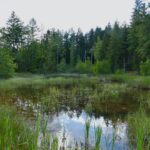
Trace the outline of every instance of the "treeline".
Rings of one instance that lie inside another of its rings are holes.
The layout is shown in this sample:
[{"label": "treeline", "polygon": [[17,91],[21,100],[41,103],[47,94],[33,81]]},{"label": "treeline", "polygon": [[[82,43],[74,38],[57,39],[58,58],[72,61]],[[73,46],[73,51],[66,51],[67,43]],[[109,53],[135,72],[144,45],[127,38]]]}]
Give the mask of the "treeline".
[{"label": "treeline", "polygon": [[76,32],[72,29],[67,32],[61,32],[63,31],[53,29],[49,30],[44,34],[42,34],[37,25],[35,19],[31,19],[28,25],[25,26],[23,22],[16,15],[13,11],[7,22],[7,26],[0,29],[0,76],[11,76],[14,71],[21,72],[41,73],[62,72],[69,72],[92,73],[103,73],[103,74],[119,72],[125,72],[132,71],[146,75],[150,75],[150,14],[148,13],[149,5],[147,5],[140,0],[135,0],[135,7],[132,16],[131,25],[120,25],[117,21],[113,26],[108,24],[104,30],[99,27],[92,29],[84,35],[80,29]]}]

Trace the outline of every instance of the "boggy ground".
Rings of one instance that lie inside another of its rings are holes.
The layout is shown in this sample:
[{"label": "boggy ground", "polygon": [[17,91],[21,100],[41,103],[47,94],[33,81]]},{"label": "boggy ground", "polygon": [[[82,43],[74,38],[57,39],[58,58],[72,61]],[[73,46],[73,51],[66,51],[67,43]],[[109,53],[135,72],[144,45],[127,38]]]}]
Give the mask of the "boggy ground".
[{"label": "boggy ground", "polygon": [[[5,80],[0,80],[0,102],[1,104],[0,109],[2,116],[0,122],[1,135],[0,136],[0,147],[5,147],[8,149],[42,149],[43,147],[49,149],[54,149],[60,146],[57,138],[53,138],[49,140],[50,136],[46,132],[47,122],[43,128],[38,121],[37,112],[41,114],[55,114],[56,112],[67,111],[77,111],[79,116],[81,115],[83,110],[90,116],[95,116],[93,117],[98,118],[103,115],[105,119],[111,119],[114,123],[120,118],[128,123],[128,131],[133,131],[128,133],[128,140],[129,138],[128,147],[131,149],[149,149],[149,138],[148,134],[150,121],[148,116],[150,101],[149,86],[150,78],[146,77],[127,75],[94,76],[73,74],[40,75],[29,75],[25,74],[23,75],[18,75],[13,78]],[[96,149],[101,148],[105,149],[101,140],[101,127],[97,127],[97,139],[95,136],[95,146],[90,147],[87,143],[88,136],[85,134],[86,139],[85,148],[83,145],[83,149],[88,149],[87,144],[90,149],[96,146]],[[28,122],[24,120],[37,120],[35,126],[31,128],[27,126]],[[43,134],[42,143],[39,147],[38,141],[39,133]],[[85,121],[85,129],[88,134],[88,121]],[[111,142],[112,148],[117,149],[113,141]],[[78,143],[74,148],[80,147]],[[116,139],[112,135],[112,141]],[[21,115],[25,119],[20,119]],[[54,141],[50,143],[47,141]],[[16,130],[17,127],[20,130]],[[13,113],[13,120],[12,118]]]}]

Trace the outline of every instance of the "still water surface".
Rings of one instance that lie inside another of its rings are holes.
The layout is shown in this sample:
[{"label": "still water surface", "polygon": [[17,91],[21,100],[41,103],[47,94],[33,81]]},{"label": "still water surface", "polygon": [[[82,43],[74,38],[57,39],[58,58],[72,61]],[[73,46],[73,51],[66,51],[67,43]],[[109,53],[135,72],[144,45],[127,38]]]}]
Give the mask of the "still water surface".
[{"label": "still water surface", "polygon": [[[115,141],[114,148],[116,150],[127,150],[129,145],[128,142],[128,135],[127,130],[128,126],[127,122],[126,117],[128,113],[128,105],[116,104],[116,110],[122,107],[123,113],[119,112],[115,113],[108,109],[108,113],[101,111],[98,113],[93,112],[90,116],[85,109],[85,103],[83,99],[83,103],[81,107],[81,102],[72,104],[61,101],[59,105],[59,109],[54,109],[52,112],[48,110],[44,113],[47,120],[48,118],[47,132],[49,132],[53,137],[57,137],[59,141],[59,145],[68,149],[75,146],[77,142],[80,149],[85,142],[85,124],[87,120],[90,120],[89,141],[89,146],[92,148],[95,142],[95,132],[94,132],[96,127],[101,127],[102,131],[101,144],[102,149],[107,150],[111,149],[111,146],[113,141],[113,137],[115,137]],[[29,90],[27,91],[23,89],[15,91],[17,92],[10,95],[11,92],[9,92],[9,97],[6,92],[6,97],[1,93],[1,103],[4,102],[2,99],[8,100],[8,104],[16,106],[18,110],[18,113],[24,116],[30,122],[34,121],[36,117],[37,112],[42,106],[35,100],[43,93],[39,91]]]}]

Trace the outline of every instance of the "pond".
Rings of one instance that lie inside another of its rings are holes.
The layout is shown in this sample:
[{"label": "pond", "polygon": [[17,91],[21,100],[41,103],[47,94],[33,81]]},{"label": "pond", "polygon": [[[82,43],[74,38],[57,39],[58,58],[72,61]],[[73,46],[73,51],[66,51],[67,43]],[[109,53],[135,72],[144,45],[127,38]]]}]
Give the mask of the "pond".
[{"label": "pond", "polygon": [[[79,117],[76,111],[72,112],[68,112],[62,111],[56,115],[54,115],[49,119],[48,124],[48,128],[52,134],[53,133],[56,134],[57,137],[59,137],[59,143],[62,143],[59,145],[64,145],[64,147],[69,148],[70,148],[73,146],[74,146],[74,148],[77,141],[78,145],[82,145],[85,141],[85,137],[84,133],[85,129],[85,124],[87,117],[87,115],[83,110]],[[95,133],[94,131],[96,127],[100,126],[102,129],[102,135],[101,146],[105,149],[109,149],[111,145],[113,136],[112,138],[113,133],[115,133],[116,138],[115,145],[115,149],[118,150],[126,148],[127,143],[128,143],[126,130],[127,126],[127,124],[118,119],[118,121],[114,124],[113,124],[111,119],[105,119],[103,115],[98,118],[93,117],[95,116],[91,116],[90,121],[90,127],[89,134],[90,132],[89,139],[89,146],[91,146],[92,147],[95,142]],[[63,143],[62,139],[65,137],[66,140]]]},{"label": "pond", "polygon": [[[14,105],[17,109],[19,115],[24,116],[31,126],[35,121],[37,114],[39,111],[43,113],[43,117],[48,121],[47,126],[47,130],[51,135],[53,137],[57,137],[59,141],[59,146],[64,148],[69,149],[77,147],[82,148],[86,141],[85,134],[87,121],[89,121],[90,125],[89,131],[88,144],[89,149],[92,149],[95,145],[95,132],[98,127],[100,127],[102,131],[101,139],[101,143],[100,145],[102,149],[107,150],[112,149],[112,145],[114,148],[114,150],[125,150],[129,148],[128,125],[127,121],[127,117],[129,114],[137,111],[139,107],[139,103],[134,100],[140,95],[144,95],[148,92],[138,91],[134,89],[128,91],[126,87],[126,91],[122,91],[120,84],[116,89],[116,85],[114,85],[116,95],[112,94],[112,97],[104,95],[104,90],[98,91],[100,87],[92,88],[87,88],[83,87],[79,89],[70,87],[69,88],[45,87],[36,89],[32,87],[22,87],[15,89],[6,91],[0,93],[0,100],[1,104]],[[95,98],[95,93],[100,94]],[[114,101],[115,98],[118,101]],[[105,98],[105,101],[102,100]],[[110,94],[106,92],[108,95]],[[101,97],[101,99],[98,98]]]}]

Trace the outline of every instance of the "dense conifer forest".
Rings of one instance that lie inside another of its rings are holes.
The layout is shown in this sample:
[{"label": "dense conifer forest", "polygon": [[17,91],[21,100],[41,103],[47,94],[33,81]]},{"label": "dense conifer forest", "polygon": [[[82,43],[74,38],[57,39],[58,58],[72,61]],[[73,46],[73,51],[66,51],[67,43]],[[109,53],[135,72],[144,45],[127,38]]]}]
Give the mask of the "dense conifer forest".
[{"label": "dense conifer forest", "polygon": [[92,29],[86,33],[82,33],[82,30],[80,29],[76,32],[72,29],[66,32],[54,29],[47,30],[47,32],[42,34],[40,29],[37,25],[36,20],[32,18],[27,26],[23,22],[13,11],[6,24],[6,26],[0,29],[0,76],[2,77],[11,76],[15,72],[21,72],[42,73],[67,72],[92,73],[99,74],[106,74],[120,72],[133,72],[144,75],[150,75],[150,20],[149,5],[141,1],[143,0],[135,0],[135,7],[133,10],[132,19],[130,25],[124,24],[120,24],[116,21],[114,25],[109,24],[103,29],[99,27]]}]

